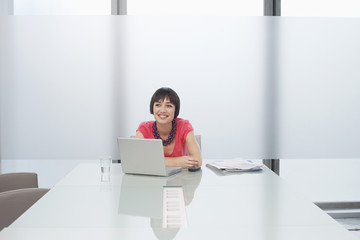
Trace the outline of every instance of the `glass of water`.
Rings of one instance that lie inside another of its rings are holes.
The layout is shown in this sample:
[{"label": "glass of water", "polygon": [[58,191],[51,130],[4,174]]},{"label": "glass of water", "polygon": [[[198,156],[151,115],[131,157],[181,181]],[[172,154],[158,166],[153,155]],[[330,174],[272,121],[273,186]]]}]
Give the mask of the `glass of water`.
[{"label": "glass of water", "polygon": [[112,157],[108,155],[102,155],[104,156],[100,156],[100,162],[101,170],[102,178],[101,176],[102,181],[109,181],[110,179],[110,170],[112,161]]}]

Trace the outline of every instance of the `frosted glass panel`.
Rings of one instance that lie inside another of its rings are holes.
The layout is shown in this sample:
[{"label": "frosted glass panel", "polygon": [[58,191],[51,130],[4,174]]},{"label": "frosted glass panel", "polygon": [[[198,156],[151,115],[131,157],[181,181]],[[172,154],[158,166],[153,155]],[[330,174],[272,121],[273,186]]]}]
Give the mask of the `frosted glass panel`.
[{"label": "frosted glass panel", "polygon": [[118,157],[116,137],[134,135],[140,121],[153,119],[149,112],[149,103],[152,93],[159,87],[168,86],[177,91],[181,99],[180,117],[191,120],[196,134],[202,135],[202,150],[205,158],[227,158],[236,157],[259,158],[355,158],[360,156],[360,150],[357,146],[360,136],[360,113],[357,106],[360,99],[359,82],[360,70],[357,66],[360,54],[358,46],[360,19],[279,18],[273,17],[145,17],[132,16],[71,17],[2,17],[0,23],[0,38],[1,116],[1,159],[97,159],[99,155],[108,154]]},{"label": "frosted glass panel", "polygon": [[263,149],[263,116],[264,102],[263,97],[264,91],[263,86],[265,66],[264,51],[266,35],[264,18],[246,18],[172,17],[168,18],[160,17],[128,17],[126,33],[125,80],[127,87],[127,98],[129,102],[126,112],[133,119],[129,125],[133,135],[140,121],[154,119],[149,113],[149,104],[151,96],[156,89],[162,86],[168,86],[176,90],[181,99],[181,108],[179,117],[189,119],[195,128],[195,134],[202,135],[203,156],[214,158],[220,157],[251,156],[261,156]]},{"label": "frosted glass panel", "polygon": [[281,58],[279,84],[279,109],[280,113],[279,122],[279,144],[282,148],[278,155],[282,158],[358,158],[360,154],[358,146],[360,139],[360,112],[357,104],[360,100],[360,69],[357,65],[360,61],[360,49],[358,45],[360,38],[360,19],[348,19],[298,18],[285,18],[278,22],[281,33],[279,54]]},{"label": "frosted glass panel", "polygon": [[112,68],[113,56],[111,51],[110,18],[92,17],[87,18],[73,17],[3,17],[1,21],[1,68],[0,72],[1,80],[1,153],[2,159],[96,159],[99,155],[110,152],[117,146],[114,142],[113,111],[113,81]]}]

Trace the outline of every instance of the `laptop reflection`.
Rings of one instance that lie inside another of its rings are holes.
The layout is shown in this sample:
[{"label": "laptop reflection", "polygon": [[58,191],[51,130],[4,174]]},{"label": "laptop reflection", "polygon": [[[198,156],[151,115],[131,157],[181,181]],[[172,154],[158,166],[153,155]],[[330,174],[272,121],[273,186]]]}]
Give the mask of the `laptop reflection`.
[{"label": "laptop reflection", "polygon": [[[124,174],[122,180],[119,207],[118,211],[120,215],[146,218],[150,218],[150,223],[155,235],[159,239],[173,239],[183,225],[179,224],[175,225],[168,225],[164,224],[164,220],[166,221],[167,212],[166,211],[167,207],[166,192],[168,189],[181,190],[181,195],[179,200],[183,202],[184,207],[190,204],[193,200],[196,189],[200,183],[202,175],[202,171],[192,173],[185,170],[179,174],[168,177],[161,177],[141,175],[134,175]],[[181,214],[175,218],[181,219]]]}]

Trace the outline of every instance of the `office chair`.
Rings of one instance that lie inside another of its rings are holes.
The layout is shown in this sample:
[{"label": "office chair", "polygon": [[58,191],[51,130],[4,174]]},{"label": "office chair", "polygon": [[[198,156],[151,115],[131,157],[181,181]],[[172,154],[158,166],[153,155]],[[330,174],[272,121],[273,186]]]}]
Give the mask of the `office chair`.
[{"label": "office chair", "polygon": [[8,227],[12,223],[28,209],[36,202],[51,189],[43,188],[27,188],[25,189],[20,189],[8,191],[0,193],[0,232],[4,227]]},{"label": "office chair", "polygon": [[36,173],[24,172],[15,172],[17,173],[12,173],[0,174],[0,193],[2,192],[19,189],[28,188],[38,188],[38,178]]},{"label": "office chair", "polygon": [[195,138],[196,140],[199,145],[199,146],[201,150],[201,135],[195,135]]}]

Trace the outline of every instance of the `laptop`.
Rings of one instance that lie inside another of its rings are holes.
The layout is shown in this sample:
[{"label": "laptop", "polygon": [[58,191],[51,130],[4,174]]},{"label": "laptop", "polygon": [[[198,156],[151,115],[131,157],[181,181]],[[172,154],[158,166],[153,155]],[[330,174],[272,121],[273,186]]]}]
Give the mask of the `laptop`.
[{"label": "laptop", "polygon": [[117,139],[120,153],[120,157],[123,173],[134,174],[151,175],[160,176],[169,176],[179,172],[183,169],[179,167],[165,167],[165,161],[162,142],[161,139],[150,139],[128,138],[119,138]]}]

